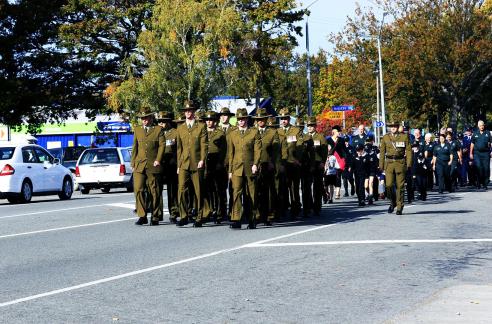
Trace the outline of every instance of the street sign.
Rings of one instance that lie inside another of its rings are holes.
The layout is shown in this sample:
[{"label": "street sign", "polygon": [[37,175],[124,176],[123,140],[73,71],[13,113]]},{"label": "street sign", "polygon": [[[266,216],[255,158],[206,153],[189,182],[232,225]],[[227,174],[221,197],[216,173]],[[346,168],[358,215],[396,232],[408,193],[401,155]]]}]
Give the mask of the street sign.
[{"label": "street sign", "polygon": [[332,111],[337,112],[350,111],[354,110],[354,106],[347,106],[343,105],[345,106],[334,106],[332,107]]},{"label": "street sign", "polygon": [[384,122],[380,121],[376,121],[375,123],[375,127],[380,128],[380,127],[384,127]]},{"label": "street sign", "polygon": [[327,111],[323,113],[322,118],[325,119],[343,119],[343,112],[341,112]]}]

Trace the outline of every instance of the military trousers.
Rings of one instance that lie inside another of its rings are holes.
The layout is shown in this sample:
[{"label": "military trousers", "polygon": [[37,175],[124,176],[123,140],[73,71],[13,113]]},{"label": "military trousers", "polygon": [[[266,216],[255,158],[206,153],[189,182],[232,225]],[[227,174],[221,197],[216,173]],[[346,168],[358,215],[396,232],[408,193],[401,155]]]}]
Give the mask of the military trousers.
[{"label": "military trousers", "polygon": [[478,184],[482,186],[487,186],[490,181],[490,154],[487,152],[477,152],[474,157],[476,168],[477,168]]},{"label": "military trousers", "polygon": [[300,192],[300,178],[301,170],[300,166],[293,163],[286,163],[286,183],[288,190],[288,195],[290,203],[290,211],[291,217],[295,217],[299,214],[301,209]]},{"label": "military trousers", "polygon": [[223,186],[224,183],[223,178],[226,171],[223,167],[217,168],[219,164],[217,158],[213,154],[209,154],[207,161],[207,170],[205,174],[205,186],[206,198],[210,209],[215,215],[216,220],[223,220],[226,216],[226,210],[227,196],[225,192],[227,190]]},{"label": "military trousers", "polygon": [[[166,184],[167,204],[171,220],[172,219],[176,219],[179,215],[178,194],[178,184],[177,165],[174,163],[168,163],[164,162],[161,175],[162,176],[161,183],[161,188]],[[163,205],[163,200],[161,200],[161,204]],[[160,208],[163,210],[163,207]]]},{"label": "military trousers", "polygon": [[302,194],[302,203],[303,213],[306,217],[312,211],[314,206],[313,199],[313,190],[314,172],[311,172],[309,165],[304,165],[301,169],[301,173],[300,177]]},{"label": "military trousers", "polygon": [[[397,210],[402,210],[404,206],[404,189],[405,184],[406,170],[405,159],[399,160],[391,160],[387,162],[385,170],[386,188],[386,192],[392,206],[397,208]],[[395,186],[397,190],[393,191],[393,186]]]},{"label": "military trousers", "polygon": [[233,194],[232,198],[233,202],[233,206],[231,218],[231,221],[240,221],[242,212],[244,213],[245,217],[248,221],[253,221],[256,217],[256,190],[255,186],[256,178],[255,176],[251,176],[243,175],[242,176],[232,175],[232,182]]},{"label": "military trousers", "polygon": [[[194,206],[197,212],[196,221],[201,221],[204,216],[208,216],[209,211],[208,204],[205,203],[203,194],[204,190],[202,182],[203,182],[203,170],[192,170],[180,169],[178,176],[178,194],[179,214],[182,219],[189,219],[189,203],[194,201]],[[191,191],[194,192],[194,197],[189,197],[187,196]]]},{"label": "military trousers", "polygon": [[162,194],[161,175],[158,173],[152,173],[144,171],[143,173],[137,172],[133,172],[134,189],[134,193],[136,201],[136,209],[138,217],[146,217],[147,213],[146,203],[146,199],[149,200],[151,207],[151,216],[153,221],[158,221],[162,215]]},{"label": "military trousers", "polygon": [[259,215],[256,215],[263,221],[273,221],[276,216],[276,207],[277,199],[275,181],[275,169],[269,169],[269,163],[263,163],[260,165],[258,177],[256,185],[257,190],[258,211]]}]

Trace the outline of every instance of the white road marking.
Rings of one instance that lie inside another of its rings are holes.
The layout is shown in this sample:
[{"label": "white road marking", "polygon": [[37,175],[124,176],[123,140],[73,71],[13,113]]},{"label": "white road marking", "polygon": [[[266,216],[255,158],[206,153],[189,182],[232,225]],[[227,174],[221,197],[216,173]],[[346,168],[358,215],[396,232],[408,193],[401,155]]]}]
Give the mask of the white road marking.
[{"label": "white road marking", "polygon": [[[130,204],[128,203],[111,203],[113,204],[108,204],[108,206],[118,207],[123,208],[131,209],[134,210],[135,208],[135,203]],[[167,209],[165,209],[164,208],[163,213],[165,216],[170,215]]]},{"label": "white road marking", "polygon": [[93,223],[85,224],[70,226],[55,228],[48,229],[21,233],[11,234],[0,236],[0,239],[29,235],[43,233],[50,232],[59,231],[77,228],[87,227],[105,224],[107,224],[126,221],[131,220],[136,220],[136,216],[131,218],[127,218],[108,221],[102,222]]},{"label": "white road marking", "polygon": [[247,245],[248,248],[269,247],[279,247],[302,246],[316,246],[339,245],[353,245],[376,244],[435,244],[458,243],[482,243],[480,242],[492,243],[492,239],[437,239],[433,240],[429,239],[424,239],[422,240],[372,240],[350,241],[333,241],[311,242],[300,242],[278,243],[261,243],[251,244]]},{"label": "white road marking", "polygon": [[130,272],[85,283],[51,291],[13,300],[0,303],[0,308],[46,297],[55,295],[88,287],[138,275],[154,271],[203,259],[243,249],[253,245],[265,242],[271,242],[271,241],[294,236],[336,225],[337,224],[331,224],[316,227],[268,239],[255,242],[248,244],[226,249],[216,251],[189,258],[168,263]]}]

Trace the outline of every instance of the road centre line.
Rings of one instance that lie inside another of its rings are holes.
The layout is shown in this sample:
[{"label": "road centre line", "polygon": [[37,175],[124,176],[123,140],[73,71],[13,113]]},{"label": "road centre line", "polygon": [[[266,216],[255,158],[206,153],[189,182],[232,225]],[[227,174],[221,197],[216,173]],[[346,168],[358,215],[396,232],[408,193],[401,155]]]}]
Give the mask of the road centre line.
[{"label": "road centre line", "polygon": [[[114,207],[122,207],[120,206],[114,206],[117,204],[98,204],[96,205],[92,205],[82,206],[67,208],[51,210],[41,211],[28,213],[11,215],[5,216],[0,216],[0,219],[14,218],[17,217],[28,216],[42,214],[57,212],[75,210],[89,208],[101,207],[105,206]],[[126,208],[128,207],[123,207]]]},{"label": "road centre line", "polygon": [[376,244],[435,244],[458,243],[479,243],[483,242],[488,243],[492,243],[492,239],[437,239],[433,240],[429,239],[425,239],[421,240],[372,240],[350,241],[334,241],[312,242],[299,242],[277,243],[267,243],[251,244],[247,246],[248,248],[271,247],[280,247],[303,246],[319,246],[342,245],[353,245]]},{"label": "road centre line", "polygon": [[[69,200],[63,202],[69,202],[74,201],[85,200],[89,198],[95,198],[100,199],[100,198],[104,199],[116,197],[127,196],[133,196],[133,194],[131,193],[121,193],[119,194],[113,194],[93,195],[86,195],[78,197],[73,197]],[[0,205],[0,208],[10,208],[13,206],[21,206],[19,205],[13,205],[9,203],[7,204]],[[61,201],[57,198],[50,201],[44,201],[42,202],[49,203],[57,202]],[[36,199],[31,202],[36,203]],[[46,198],[44,197],[39,197],[42,198]]]},{"label": "road centre line", "polygon": [[29,235],[43,233],[50,232],[59,231],[77,228],[88,227],[100,225],[113,223],[126,221],[131,220],[135,220],[135,217],[130,217],[132,218],[127,218],[108,221],[102,222],[93,223],[77,225],[64,227],[56,228],[27,232],[12,234],[11,234],[0,236],[0,239]]},{"label": "road centre line", "polygon": [[270,242],[276,240],[322,229],[328,227],[336,225],[337,224],[329,224],[287,234],[239,246],[227,249],[220,250],[204,254],[189,258],[168,263],[138,270],[125,273],[118,275],[84,283],[60,289],[50,291],[17,299],[0,303],[0,308],[38,299],[55,295],[105,283],[114,281],[130,277],[171,267],[211,257],[239,250],[265,242]]}]

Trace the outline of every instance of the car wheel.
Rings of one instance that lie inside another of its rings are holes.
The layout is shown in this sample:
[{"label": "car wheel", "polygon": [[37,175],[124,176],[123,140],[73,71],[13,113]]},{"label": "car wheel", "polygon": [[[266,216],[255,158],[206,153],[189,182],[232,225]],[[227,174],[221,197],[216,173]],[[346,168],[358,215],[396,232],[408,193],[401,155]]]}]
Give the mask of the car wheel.
[{"label": "car wheel", "polygon": [[133,177],[132,177],[129,182],[126,189],[127,189],[127,192],[133,192],[134,190],[133,181]]},{"label": "car wheel", "polygon": [[89,188],[80,187],[81,194],[89,194],[90,190]]},{"label": "car wheel", "polygon": [[67,178],[65,178],[63,182],[62,190],[58,195],[61,200],[66,200],[70,199],[73,193],[73,187],[71,179]]},{"label": "car wheel", "polygon": [[105,193],[109,193],[110,191],[110,187],[104,187],[100,189],[102,190],[101,191]]},{"label": "car wheel", "polygon": [[32,197],[32,186],[29,180],[24,180],[21,187],[21,192],[19,198],[19,202],[22,203],[26,203],[31,201]]}]

